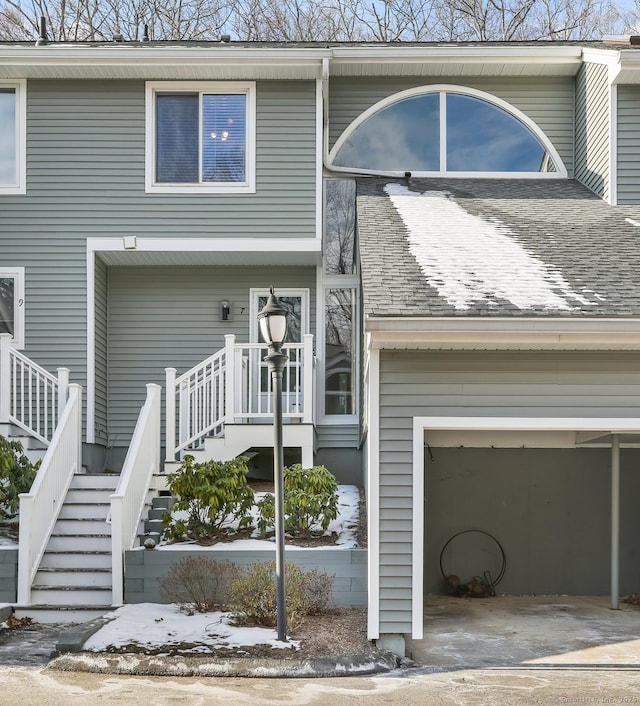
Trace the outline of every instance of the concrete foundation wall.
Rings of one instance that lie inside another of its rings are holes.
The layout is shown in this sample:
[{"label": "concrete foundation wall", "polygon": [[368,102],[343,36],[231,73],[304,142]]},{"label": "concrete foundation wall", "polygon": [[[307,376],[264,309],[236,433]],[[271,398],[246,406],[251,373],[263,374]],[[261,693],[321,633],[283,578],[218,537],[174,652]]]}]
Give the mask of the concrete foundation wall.
[{"label": "concrete foundation wall", "polygon": [[[169,602],[162,596],[158,579],[164,577],[173,565],[188,557],[201,556],[217,561],[230,561],[241,567],[257,562],[273,561],[275,557],[274,550],[256,550],[238,551],[203,549],[177,550],[149,550],[137,549],[125,552],[125,578],[124,597],[126,603],[156,602],[161,603]],[[334,576],[331,605],[351,607],[367,605],[367,549],[292,549],[286,551],[286,561],[293,561],[303,570],[317,569]]]},{"label": "concrete foundation wall", "polygon": [[[445,588],[439,564],[440,554],[447,540],[462,529],[484,530],[494,536],[504,548],[506,563],[504,578],[495,591],[499,594],[530,594],[607,595],[610,589],[611,485],[609,449],[547,449],[431,448],[432,461],[427,451],[425,463],[425,593],[443,593]],[[640,550],[637,541],[640,530],[640,516],[637,511],[637,499],[640,495],[640,449],[622,449],[621,454],[620,589],[622,596],[640,590]],[[478,533],[469,533],[452,540],[443,556],[443,572],[457,574],[464,583],[488,569],[495,578],[501,566],[499,549],[491,540]]]},{"label": "concrete foundation wall", "polygon": [[0,603],[15,603],[17,596],[17,577],[18,551],[17,547],[12,547],[8,548],[0,547]]}]

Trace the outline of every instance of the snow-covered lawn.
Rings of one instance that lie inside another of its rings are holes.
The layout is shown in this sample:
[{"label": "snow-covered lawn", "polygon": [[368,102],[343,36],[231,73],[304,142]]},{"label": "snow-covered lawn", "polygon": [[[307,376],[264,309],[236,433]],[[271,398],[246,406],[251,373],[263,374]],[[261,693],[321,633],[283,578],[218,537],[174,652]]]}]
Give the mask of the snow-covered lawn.
[{"label": "snow-covered lawn", "polygon": [[[357,536],[359,517],[359,503],[360,497],[358,487],[351,485],[339,485],[338,490],[338,515],[329,525],[324,534],[329,535],[335,534],[337,538],[334,544],[313,547],[318,550],[339,548],[349,549],[358,547]],[[250,539],[242,539],[226,542],[219,542],[213,545],[207,545],[207,548],[218,550],[259,549],[273,546],[274,538],[259,539],[259,531],[255,528]],[[193,545],[204,548],[191,541],[170,544],[165,542],[160,542],[156,548],[160,550],[182,550],[189,545]],[[186,519],[186,512],[174,512],[173,516],[177,519]],[[255,504],[252,513],[255,527],[257,516],[257,509]],[[266,493],[255,493],[256,504]],[[295,545],[287,545],[291,549],[295,549]],[[234,527],[230,523],[228,527]]]},{"label": "snow-covered lawn", "polygon": [[240,627],[232,625],[232,619],[229,613],[217,612],[189,615],[181,611],[173,604],[166,605],[150,603],[124,605],[106,617],[116,617],[92,636],[84,645],[83,650],[101,652],[110,647],[120,648],[134,644],[145,650],[154,651],[164,646],[194,645],[180,651],[188,653],[207,653],[213,649],[250,647],[256,645],[268,645],[275,649],[290,648],[299,649],[299,643],[295,641],[285,643],[277,641],[276,629],[253,627]]}]

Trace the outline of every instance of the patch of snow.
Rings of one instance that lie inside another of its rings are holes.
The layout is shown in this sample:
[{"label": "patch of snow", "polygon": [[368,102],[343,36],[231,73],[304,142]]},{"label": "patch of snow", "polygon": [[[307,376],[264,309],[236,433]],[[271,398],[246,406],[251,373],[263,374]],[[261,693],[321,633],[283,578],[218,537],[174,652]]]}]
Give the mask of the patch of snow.
[{"label": "patch of snow", "polygon": [[172,603],[168,605],[148,603],[126,605],[107,615],[113,619],[99,630],[85,642],[83,650],[91,652],[104,652],[109,646],[122,647],[134,644],[146,649],[189,643],[197,645],[192,652],[206,652],[222,648],[239,648],[257,645],[268,645],[275,649],[292,648],[299,649],[300,645],[299,641],[279,642],[275,629],[235,626],[229,613],[221,612],[199,613],[189,616]]},{"label": "patch of snow", "polygon": [[[358,487],[351,485],[338,485],[338,513],[336,519],[330,522],[325,534],[330,535],[334,533],[337,535],[336,543],[329,546],[317,547],[313,549],[349,549],[358,547],[357,534],[359,518],[359,503],[360,497]],[[217,551],[222,550],[229,550],[236,551],[240,549],[253,550],[258,549],[273,548],[275,538],[259,539],[258,529],[255,528],[251,539],[241,539],[204,546],[193,541],[189,541],[169,544],[162,541],[156,546],[155,550],[182,550],[191,547],[201,550],[208,549]],[[187,519],[187,511],[177,511],[171,514],[176,519]],[[257,519],[257,508],[255,504],[252,510],[253,523],[255,527]],[[265,493],[255,493],[256,504],[264,497]],[[232,528],[237,527],[237,522],[227,523],[225,527]],[[287,545],[287,550],[299,548],[292,545]]]},{"label": "patch of snow", "polygon": [[506,225],[496,220],[487,220],[469,213],[445,191],[414,192],[403,184],[389,183],[384,188],[407,229],[410,250],[416,259],[428,283],[457,310],[464,310],[479,301],[507,300],[520,309],[539,308],[554,310],[573,310],[577,304],[594,305],[591,301],[574,291],[558,270],[527,250],[515,239],[513,231]]}]

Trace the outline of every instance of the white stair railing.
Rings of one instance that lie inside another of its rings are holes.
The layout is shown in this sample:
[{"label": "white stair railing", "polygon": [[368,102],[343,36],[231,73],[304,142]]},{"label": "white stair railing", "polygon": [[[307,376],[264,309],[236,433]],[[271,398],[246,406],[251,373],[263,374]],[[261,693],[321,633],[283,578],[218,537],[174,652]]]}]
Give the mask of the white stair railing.
[{"label": "white stair railing", "polygon": [[70,384],[68,400],[30,491],[20,495],[20,515],[18,561],[18,580],[17,599],[19,604],[28,605],[30,601],[32,583],[74,474],[81,470],[82,388],[76,384]]},{"label": "white stair railing", "polygon": [[69,380],[69,370],[65,368],[58,368],[57,377],[53,375],[21,353],[12,344],[11,334],[0,334],[0,423],[11,423],[19,427],[46,445],[50,443],[67,400]]},{"label": "white stair railing", "polygon": [[124,551],[133,548],[153,475],[160,471],[160,428],[161,386],[149,383],[147,387],[147,396],[139,416],[115,493],[111,497],[110,516],[112,540],[112,605],[122,605],[124,598]]},{"label": "white stair railing", "polygon": [[[225,423],[240,422],[272,418],[272,382],[264,358],[269,351],[265,343],[235,343],[235,335],[225,335],[225,347],[177,378],[175,368],[166,368],[166,459],[172,462],[180,451],[199,446],[206,436],[222,436]],[[284,348],[288,359],[283,375],[283,419],[290,421],[313,423],[314,356],[313,351],[313,335],[306,334],[302,343],[285,344]]]}]

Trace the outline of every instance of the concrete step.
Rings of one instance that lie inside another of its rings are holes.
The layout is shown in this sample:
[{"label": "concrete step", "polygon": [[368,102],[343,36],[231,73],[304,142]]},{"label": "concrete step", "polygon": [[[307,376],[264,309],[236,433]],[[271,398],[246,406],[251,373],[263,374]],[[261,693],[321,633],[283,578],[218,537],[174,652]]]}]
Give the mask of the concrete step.
[{"label": "concrete step", "polygon": [[110,510],[110,503],[73,503],[65,502],[60,510],[59,519],[99,518],[105,520]]},{"label": "concrete step", "polygon": [[165,515],[169,512],[168,508],[164,507],[152,507],[148,513],[148,520],[156,520],[163,521]]},{"label": "concrete step", "polygon": [[112,577],[110,568],[108,569],[85,568],[81,569],[45,568],[40,567],[36,574],[33,584],[42,587],[66,589],[81,585],[85,587],[98,588],[112,588]]},{"label": "concrete step", "polygon": [[61,551],[49,551],[47,550],[43,556],[39,569],[72,569],[80,567],[88,569],[110,569],[112,565],[111,552],[107,551],[102,552],[98,551],[71,552]]},{"label": "concrete step", "polygon": [[55,525],[53,532],[57,535],[85,535],[110,534],[111,530],[105,519],[93,518],[58,519]]},{"label": "concrete step", "polygon": [[21,606],[19,605],[14,607],[14,615],[18,618],[30,617],[34,622],[44,624],[82,624],[100,617],[106,613],[110,612],[116,608],[110,605],[86,605],[37,605]]},{"label": "concrete step", "polygon": [[111,551],[111,536],[102,534],[94,535],[64,535],[52,534],[47,547],[47,551],[59,552],[64,551],[75,552],[80,551]]},{"label": "concrete step", "polygon": [[59,588],[55,588],[36,584],[32,586],[31,595],[32,604],[48,605],[52,606],[56,605],[71,606],[75,605],[98,606],[110,605],[112,600],[112,592],[111,587],[107,588],[81,585],[73,587]]}]

